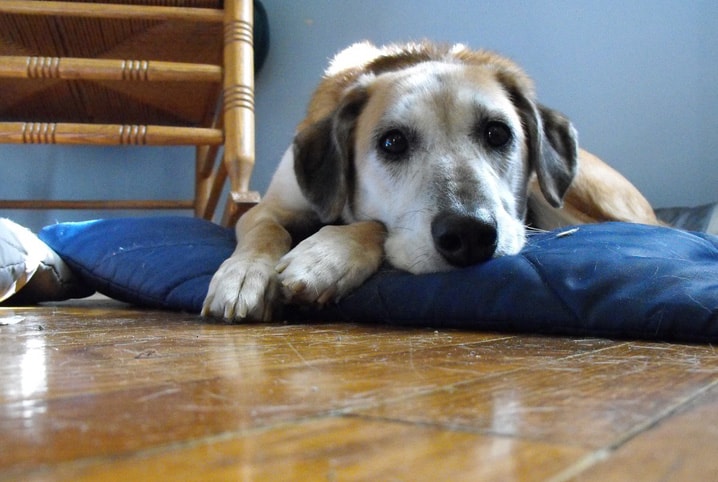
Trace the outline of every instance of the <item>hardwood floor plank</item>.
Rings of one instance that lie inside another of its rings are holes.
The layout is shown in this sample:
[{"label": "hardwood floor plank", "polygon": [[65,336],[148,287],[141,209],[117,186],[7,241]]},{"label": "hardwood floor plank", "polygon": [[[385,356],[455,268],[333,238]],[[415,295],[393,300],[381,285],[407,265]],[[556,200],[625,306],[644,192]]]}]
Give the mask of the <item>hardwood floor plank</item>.
[{"label": "hardwood floor plank", "polygon": [[[269,430],[241,435],[188,447],[165,447],[152,452],[129,457],[95,460],[74,464],[63,464],[52,472],[52,480],[84,481],[109,480],[203,480],[346,480],[361,481],[394,480],[430,481],[443,480],[539,480],[551,475],[585,454],[583,449],[451,431],[437,428],[342,417],[329,417],[302,421],[274,427]],[[25,480],[48,480],[46,472],[24,473]]]},{"label": "hardwood floor plank", "polygon": [[485,377],[461,386],[419,395],[396,403],[388,403],[360,411],[365,415],[409,423],[435,423],[488,433],[562,443],[567,443],[596,448],[607,445],[668,407],[718,380],[718,360],[711,346],[648,344],[619,344],[613,347],[576,357],[557,359],[543,365],[515,371],[495,377]]},{"label": "hardwood floor plank", "polygon": [[[0,480],[99,480],[146,480],[188,474],[205,481],[225,477],[267,479],[312,475],[339,479],[438,479],[533,480],[580,473],[592,480],[611,480],[611,460],[633,471],[632,458],[650,464],[651,445],[677,455],[670,463],[657,463],[655,474],[688,477],[714,469],[712,462],[694,462],[690,472],[681,465],[693,456],[704,456],[704,446],[714,452],[715,433],[703,421],[718,418],[718,387],[689,410],[682,405],[718,383],[718,355],[712,346],[530,336],[348,324],[272,324],[226,325],[187,314],[138,309],[107,300],[86,300],[29,308],[0,307]],[[596,453],[609,457],[605,465],[596,463]],[[676,422],[665,415],[677,409]],[[646,431],[658,419],[661,425]]]},{"label": "hardwood floor plank", "polygon": [[108,311],[102,307],[85,311],[68,308],[45,313],[41,310],[17,311],[27,318],[20,324],[4,327],[0,348],[1,380],[0,433],[13,433],[14,443],[0,453],[0,466],[47,464],[78,458],[141,450],[179,440],[189,440],[311,416],[367,407],[441,389],[544,362],[554,356],[570,356],[614,345],[607,341],[508,337],[490,334],[349,325],[255,325],[235,326],[203,322],[196,316],[121,308]]},{"label": "hardwood floor plank", "polygon": [[564,480],[586,481],[629,480],[637,482],[647,481],[709,481],[718,479],[718,424],[716,420],[718,413],[718,387],[715,386],[677,414],[662,421],[655,426],[641,433],[614,451],[593,457],[596,463],[572,477]]},{"label": "hardwood floor plank", "polygon": [[[167,379],[169,372],[183,380],[204,379],[210,366],[219,377],[223,364],[230,372],[237,366],[284,367],[350,360],[357,362],[371,357],[412,364],[421,359],[423,352],[441,358],[442,363],[467,367],[469,371],[495,362],[502,370],[523,364],[535,364],[535,358],[565,356],[613,344],[605,340],[575,340],[508,337],[504,335],[351,325],[229,325],[206,322],[192,315],[126,309],[121,312],[122,316],[109,317],[105,310],[91,310],[79,315],[72,311],[35,318],[35,309],[23,314],[28,320],[21,325],[5,327],[2,331],[17,338],[5,346],[3,353],[12,358],[0,366],[0,377],[11,382],[5,385],[18,387],[25,373],[16,363],[36,364],[43,369],[48,380],[45,396],[49,398],[116,389],[120,386],[142,386]],[[0,402],[23,398],[18,391],[0,392]],[[440,355],[431,351],[436,347],[457,347]]]},{"label": "hardwood floor plank", "polygon": [[[37,322],[28,314],[26,324],[3,327],[3,332],[14,339],[0,344],[7,362],[0,366],[0,377],[8,382],[4,387],[20,387],[25,373],[22,368],[37,368],[48,382],[43,395],[50,398],[117,390],[122,387],[138,387],[167,380],[193,380],[222,375],[223,370],[232,378],[236,369],[304,366],[342,360],[359,360],[365,357],[379,357],[408,350],[456,345],[466,342],[481,343],[506,337],[488,334],[440,333],[430,330],[396,330],[350,325],[230,325],[204,322],[196,316],[171,313],[123,311],[124,317],[110,319],[102,312],[89,313],[87,321],[71,314],[42,319],[43,330],[37,329]],[[0,401],[10,401],[24,398],[19,389],[0,391]]]},{"label": "hardwood floor plank", "polygon": [[[48,396],[27,394],[25,399],[0,405],[0,431],[14,434],[14,443],[0,454],[0,466],[10,463],[54,462],[93,455],[144,449],[155,445],[272,424],[303,417],[371,406],[452,387],[481,377],[494,377],[503,372],[518,369],[514,363],[488,363],[474,358],[466,348],[440,347],[398,353],[394,359],[385,353],[369,357],[343,358],[331,362],[311,363],[307,361],[284,366],[244,363],[246,359],[241,353],[235,357],[231,352],[219,356],[215,353],[202,359],[195,357],[187,364],[148,357],[121,359],[91,357],[84,371],[73,364],[64,364],[73,377],[62,376],[58,389],[66,390],[69,384],[74,395]],[[52,382],[41,377],[36,389],[56,390]],[[93,384],[96,376],[103,380],[101,390]],[[466,362],[456,354],[457,349],[469,356]],[[93,363],[98,363],[102,370],[92,369]],[[294,351],[287,345],[287,355]],[[116,386],[110,390],[113,378]],[[73,382],[77,375],[82,381]]]}]

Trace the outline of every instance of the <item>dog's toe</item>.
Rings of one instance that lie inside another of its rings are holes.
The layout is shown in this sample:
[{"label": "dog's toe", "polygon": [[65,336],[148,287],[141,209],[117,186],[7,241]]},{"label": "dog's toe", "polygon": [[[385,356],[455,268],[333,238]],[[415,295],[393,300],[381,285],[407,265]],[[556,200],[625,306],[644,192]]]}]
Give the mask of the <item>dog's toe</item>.
[{"label": "dog's toe", "polygon": [[294,278],[281,277],[281,297],[288,302],[324,305],[331,301],[336,301],[338,297],[337,281],[332,278],[318,276],[307,273],[300,277]]},{"label": "dog's toe", "polygon": [[208,292],[203,305],[202,315],[220,318],[230,322],[255,321],[270,321],[272,316],[272,309],[277,297],[277,282],[276,275],[271,262],[264,260],[246,260],[239,258],[230,258],[224,262],[211,280]]},{"label": "dog's toe", "polygon": [[366,245],[359,243],[352,237],[352,233],[347,226],[327,226],[303,241],[281,259],[276,266],[283,296],[286,301],[297,303],[306,303],[323,305],[331,301],[336,301],[360,285],[377,269],[381,255],[381,247],[373,244]]}]

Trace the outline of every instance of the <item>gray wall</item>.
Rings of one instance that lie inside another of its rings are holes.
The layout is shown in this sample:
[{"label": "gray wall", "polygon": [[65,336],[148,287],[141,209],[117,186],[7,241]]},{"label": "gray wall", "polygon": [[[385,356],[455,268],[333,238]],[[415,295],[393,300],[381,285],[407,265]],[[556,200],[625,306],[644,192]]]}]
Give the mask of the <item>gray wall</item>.
[{"label": "gray wall", "polygon": [[[304,111],[306,101],[329,59],[338,50],[355,41],[367,39],[380,43],[427,38],[445,42],[463,42],[477,48],[489,48],[506,54],[523,65],[536,82],[541,102],[565,112],[576,123],[582,145],[618,168],[641,189],[655,206],[694,205],[718,200],[718,3],[712,0],[552,1],[505,0],[497,3],[474,0],[303,0],[263,0],[271,20],[272,44],[267,62],[257,79],[257,163],[252,188],[263,192]],[[32,195],[103,197],[156,193],[158,198],[191,195],[193,162],[191,149],[79,148],[0,146],[0,171],[3,197],[23,198]],[[35,229],[55,221],[83,219],[129,213],[79,212],[31,213],[0,211],[0,216],[8,216]]]}]

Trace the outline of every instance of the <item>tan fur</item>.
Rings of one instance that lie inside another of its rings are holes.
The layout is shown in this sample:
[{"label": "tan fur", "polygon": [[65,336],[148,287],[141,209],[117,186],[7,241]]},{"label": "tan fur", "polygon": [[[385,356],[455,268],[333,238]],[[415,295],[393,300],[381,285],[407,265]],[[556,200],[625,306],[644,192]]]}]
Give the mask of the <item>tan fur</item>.
[{"label": "tan fur", "polygon": [[632,184],[613,168],[594,155],[580,148],[579,153],[579,167],[576,176],[564,198],[563,206],[559,209],[550,206],[543,199],[537,181],[533,179],[530,186],[532,211],[542,229],[551,229],[568,225],[595,223],[611,221],[620,221],[654,225],[661,225],[648,201]]},{"label": "tan fur", "polygon": [[415,43],[377,47],[369,43],[365,42],[353,45],[339,53],[332,61],[310,100],[306,116],[297,127],[299,131],[330,114],[341,101],[347,88],[357,82],[364,75],[374,75],[399,70],[405,67],[428,61],[446,61],[470,65],[492,66],[503,75],[510,75],[516,84],[532,94],[534,90],[533,82],[518,66],[508,59],[492,52],[483,50],[473,51],[460,44],[452,46],[438,45],[429,42]]}]

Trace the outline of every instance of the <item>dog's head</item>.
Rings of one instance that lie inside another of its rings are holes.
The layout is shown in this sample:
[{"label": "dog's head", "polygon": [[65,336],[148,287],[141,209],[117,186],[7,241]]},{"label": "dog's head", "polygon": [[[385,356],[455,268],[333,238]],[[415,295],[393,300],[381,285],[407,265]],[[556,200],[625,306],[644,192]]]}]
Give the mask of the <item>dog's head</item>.
[{"label": "dog's head", "polygon": [[474,264],[494,257],[516,253],[524,246],[528,178],[535,172],[546,200],[558,207],[575,174],[577,155],[576,132],[565,117],[536,103],[530,79],[513,63],[494,54],[458,48],[413,47],[377,57],[362,67],[341,94],[331,112],[299,130],[294,142],[295,172],[301,189],[324,222],[378,220],[385,224],[388,233],[385,248],[387,260],[397,267],[415,273],[438,271]]}]

